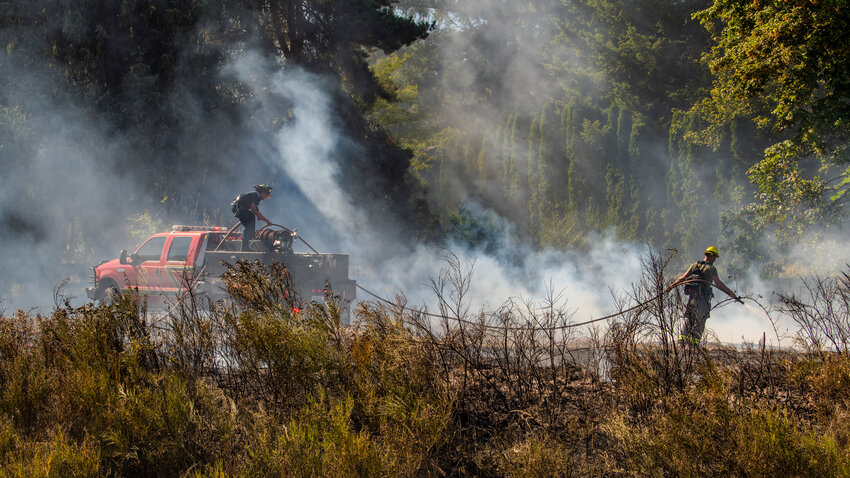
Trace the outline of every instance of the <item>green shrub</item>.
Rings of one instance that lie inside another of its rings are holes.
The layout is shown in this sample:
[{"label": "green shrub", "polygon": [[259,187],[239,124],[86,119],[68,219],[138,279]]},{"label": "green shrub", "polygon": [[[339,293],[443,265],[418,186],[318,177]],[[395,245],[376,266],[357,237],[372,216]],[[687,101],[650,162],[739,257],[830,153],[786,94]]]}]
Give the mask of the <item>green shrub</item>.
[{"label": "green shrub", "polygon": [[813,419],[830,437],[834,439],[841,449],[847,450],[850,445],[850,400],[850,357],[843,354],[826,354],[822,360],[816,358],[794,362],[790,376],[791,382],[800,390],[807,403],[811,405],[814,413]]},{"label": "green shrub", "polygon": [[249,445],[249,454],[253,459],[253,465],[247,470],[249,476],[296,476],[309,477],[332,476],[346,477],[391,476],[383,463],[381,454],[366,431],[356,431],[349,420],[354,401],[348,400],[330,403],[321,398],[316,401],[312,401],[284,426],[268,422],[266,431],[258,435],[259,440]]},{"label": "green shrub", "polygon": [[810,428],[780,405],[729,400],[728,377],[721,373],[706,379],[698,385],[668,399],[642,421],[633,422],[623,415],[613,415],[605,429],[618,441],[614,450],[623,465],[622,474],[632,476],[847,476],[849,471],[847,458],[836,446],[833,440]]},{"label": "green shrub", "polygon": [[43,477],[57,478],[74,477],[101,477],[106,475],[100,465],[100,455],[96,441],[88,437],[78,444],[69,439],[67,435],[60,430],[54,430],[42,441],[20,441],[18,445],[14,451],[5,453],[0,458],[0,476],[7,477],[30,477],[34,478]]},{"label": "green shrub", "polygon": [[[315,310],[302,313],[300,334],[293,334],[292,323],[285,320],[266,323],[267,330],[254,332],[253,339],[242,341],[258,343],[258,337],[275,337],[264,342],[269,347],[265,356],[277,356],[285,349],[283,356],[290,356],[292,345],[301,343],[310,335],[321,338],[310,350],[324,350],[323,370],[301,367],[288,373],[303,375],[308,371],[325,378],[316,379],[307,391],[307,401],[281,425],[278,412],[258,415],[252,443],[249,447],[251,464],[247,474],[263,476],[281,474],[302,476],[411,476],[422,470],[434,468],[433,456],[445,442],[446,431],[450,426],[451,403],[435,387],[434,370],[413,339],[398,322],[390,320],[378,310],[366,307],[358,312],[364,320],[346,333],[344,341],[335,339],[320,327],[303,328],[310,315],[321,313]],[[248,324],[245,320],[240,326],[246,328]],[[258,320],[256,316],[246,320]]]},{"label": "green shrub", "polygon": [[807,394],[819,410],[826,412],[837,408],[846,407],[850,400],[850,356],[833,354],[825,356],[824,360],[814,359],[795,363],[791,375],[792,381]]},{"label": "green shrub", "polygon": [[547,433],[540,433],[531,435],[498,454],[498,466],[500,475],[520,478],[553,478],[575,476],[601,476],[604,472],[604,464],[594,457],[589,457],[581,448],[574,443],[568,443]]}]

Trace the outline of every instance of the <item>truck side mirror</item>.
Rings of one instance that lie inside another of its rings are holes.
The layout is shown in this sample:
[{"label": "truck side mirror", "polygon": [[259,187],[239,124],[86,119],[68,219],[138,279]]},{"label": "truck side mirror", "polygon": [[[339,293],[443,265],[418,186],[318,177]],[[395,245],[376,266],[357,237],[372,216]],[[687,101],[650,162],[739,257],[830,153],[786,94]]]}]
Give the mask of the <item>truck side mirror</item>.
[{"label": "truck side mirror", "polygon": [[127,256],[127,251],[126,249],[120,251],[119,262],[120,264],[125,265],[128,263]]}]

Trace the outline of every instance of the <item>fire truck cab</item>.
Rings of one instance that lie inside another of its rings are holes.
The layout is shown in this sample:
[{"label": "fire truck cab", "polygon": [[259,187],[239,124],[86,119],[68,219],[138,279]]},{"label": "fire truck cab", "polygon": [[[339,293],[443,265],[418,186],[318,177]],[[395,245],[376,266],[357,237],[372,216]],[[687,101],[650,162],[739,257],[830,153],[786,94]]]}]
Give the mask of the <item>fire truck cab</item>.
[{"label": "fire truck cab", "polygon": [[185,293],[189,286],[217,298],[225,296],[219,275],[225,270],[224,262],[233,263],[243,259],[268,265],[278,263],[285,266],[291,275],[297,298],[302,302],[323,301],[331,295],[339,300],[343,311],[341,321],[346,324],[350,321],[350,305],[356,296],[356,282],[348,278],[348,254],[292,253],[292,234],[290,230],[277,231],[279,234],[265,234],[265,240],[252,241],[252,251],[241,252],[241,238],[237,235],[228,235],[226,227],[174,225],[171,231],[153,234],[132,253],[122,250],[118,258],[103,262],[92,268],[92,286],[85,289],[90,300],[108,300],[121,290],[133,289],[145,297],[150,305],[163,305]]}]

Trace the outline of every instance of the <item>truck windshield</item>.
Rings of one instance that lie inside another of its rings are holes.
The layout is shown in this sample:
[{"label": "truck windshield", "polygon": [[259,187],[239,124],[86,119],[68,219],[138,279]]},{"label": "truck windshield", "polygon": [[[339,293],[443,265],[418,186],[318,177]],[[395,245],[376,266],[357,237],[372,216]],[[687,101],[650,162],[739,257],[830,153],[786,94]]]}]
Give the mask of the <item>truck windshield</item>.
[{"label": "truck windshield", "polygon": [[167,237],[160,236],[158,237],[154,237],[150,239],[141,246],[139,248],[136,252],[139,258],[140,262],[153,261],[159,261],[161,257],[162,251]]}]

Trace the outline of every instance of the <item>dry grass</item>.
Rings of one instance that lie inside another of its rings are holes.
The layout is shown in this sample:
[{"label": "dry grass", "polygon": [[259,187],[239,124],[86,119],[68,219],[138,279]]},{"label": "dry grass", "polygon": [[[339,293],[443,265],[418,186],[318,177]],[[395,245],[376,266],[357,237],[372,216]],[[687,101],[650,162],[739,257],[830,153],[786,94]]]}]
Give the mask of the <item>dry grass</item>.
[{"label": "dry grass", "polygon": [[[437,317],[407,306],[402,296],[392,305],[361,303],[352,328],[338,326],[339,306],[315,303],[295,314],[296,300],[284,269],[243,263],[234,265],[225,277],[231,297],[216,304],[190,295],[163,316],[152,316],[132,293],[112,305],[58,306],[51,316],[3,316],[0,320],[0,469],[2,476],[548,476],[847,476],[850,445],[850,360],[835,340],[823,341],[821,335],[800,336],[806,347],[802,352],[778,351],[758,344],[740,351],[713,345],[695,350],[678,344],[680,296],[656,297],[666,282],[664,257],[648,256],[641,282],[619,301],[622,311],[631,303],[650,301],[586,336],[579,336],[561,297],[553,293],[544,305],[511,300],[492,313],[470,313],[466,298],[470,274],[454,259],[433,286],[440,305]],[[830,337],[841,337],[846,311],[834,307],[799,317],[831,321]]]}]

